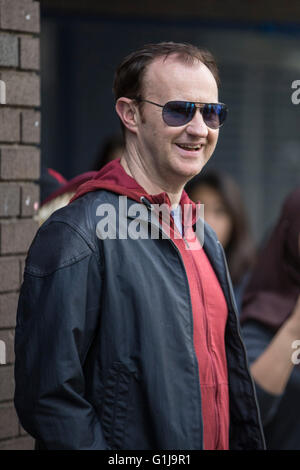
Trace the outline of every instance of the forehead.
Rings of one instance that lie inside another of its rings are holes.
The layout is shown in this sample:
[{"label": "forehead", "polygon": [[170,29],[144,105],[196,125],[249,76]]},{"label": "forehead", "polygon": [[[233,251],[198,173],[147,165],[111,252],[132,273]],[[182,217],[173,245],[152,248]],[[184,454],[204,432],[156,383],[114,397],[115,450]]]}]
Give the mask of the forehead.
[{"label": "forehead", "polygon": [[147,98],[151,98],[162,99],[166,101],[173,100],[184,100],[204,102],[214,102],[218,101],[218,89],[216,81],[211,72],[205,65],[196,59],[193,63],[186,63],[181,60],[176,55],[172,55],[166,58],[162,57],[156,58],[153,62],[149,64],[144,76],[143,94],[147,94]]}]

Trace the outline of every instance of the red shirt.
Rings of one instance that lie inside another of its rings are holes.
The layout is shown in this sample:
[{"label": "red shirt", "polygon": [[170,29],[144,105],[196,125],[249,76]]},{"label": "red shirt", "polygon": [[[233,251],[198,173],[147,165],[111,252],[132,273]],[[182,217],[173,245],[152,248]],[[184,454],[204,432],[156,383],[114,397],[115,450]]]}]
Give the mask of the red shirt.
[{"label": "red shirt", "polygon": [[181,240],[173,240],[180,251],[186,270],[189,283],[192,305],[194,329],[194,345],[198,363],[202,406],[204,449],[210,450],[221,449],[226,451],[229,447],[229,400],[228,385],[227,362],[225,348],[225,330],[228,312],[224,295],[214,271],[199,241],[193,236],[193,243],[198,242],[198,250],[194,245],[192,250],[188,250]]},{"label": "red shirt", "polygon": [[[183,225],[184,239],[179,237],[179,233],[175,225],[171,221],[170,237],[177,247],[183,260],[189,284],[193,315],[194,346],[198,363],[202,408],[203,430],[204,450],[229,450],[229,403],[227,361],[225,349],[225,331],[228,312],[226,300],[215,273],[200,243],[193,230],[191,222]],[[184,204],[192,204],[185,192],[179,201],[184,215]],[[167,194],[162,202],[169,203]],[[182,224],[186,223],[183,215]],[[155,196],[155,202],[159,199]]]}]

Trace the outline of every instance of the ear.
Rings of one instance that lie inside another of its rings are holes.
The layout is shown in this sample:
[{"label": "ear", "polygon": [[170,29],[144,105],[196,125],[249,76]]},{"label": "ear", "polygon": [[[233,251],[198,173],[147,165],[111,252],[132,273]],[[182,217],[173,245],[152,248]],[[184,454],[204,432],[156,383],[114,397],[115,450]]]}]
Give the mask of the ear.
[{"label": "ear", "polygon": [[137,122],[137,110],[133,100],[125,97],[120,97],[117,101],[115,106],[116,112],[126,128],[135,133],[136,132]]}]

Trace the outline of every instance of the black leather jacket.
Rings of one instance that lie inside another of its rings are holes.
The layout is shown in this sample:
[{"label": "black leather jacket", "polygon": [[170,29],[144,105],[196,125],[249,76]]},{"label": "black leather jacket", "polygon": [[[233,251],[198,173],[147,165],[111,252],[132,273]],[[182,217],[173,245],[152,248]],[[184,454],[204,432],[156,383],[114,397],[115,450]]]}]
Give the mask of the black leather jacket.
[{"label": "black leather jacket", "polygon": [[[52,215],[39,230],[29,251],[19,301],[15,342],[15,406],[23,427],[47,449],[203,449],[200,387],[198,367],[193,341],[193,317],[187,275],[179,252],[171,239],[112,239],[100,240],[96,233],[98,218],[97,209],[100,204],[113,204],[118,215],[118,194],[102,190],[88,193]],[[265,446],[253,383],[248,368],[245,349],[240,335],[234,298],[223,250],[211,228],[205,225],[204,249],[216,273],[228,304],[229,311],[225,338],[228,367],[230,402],[230,449],[263,449]],[[128,206],[136,202],[128,198]]]}]

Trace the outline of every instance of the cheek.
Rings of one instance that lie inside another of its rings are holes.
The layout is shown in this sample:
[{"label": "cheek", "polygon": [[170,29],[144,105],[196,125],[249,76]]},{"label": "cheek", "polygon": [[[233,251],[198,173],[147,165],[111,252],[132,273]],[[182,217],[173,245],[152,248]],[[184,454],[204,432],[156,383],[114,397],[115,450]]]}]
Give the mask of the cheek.
[{"label": "cheek", "polygon": [[153,146],[170,146],[174,140],[176,140],[177,133],[175,132],[174,128],[168,127],[166,127],[164,123],[159,122],[155,122],[151,128],[150,129],[149,136],[148,136],[151,141]]},{"label": "cheek", "polygon": [[232,226],[232,225],[229,219],[225,219],[227,220],[223,222],[223,242],[226,246],[229,241],[231,236]]},{"label": "cheek", "polygon": [[209,146],[212,151],[214,150],[217,144],[218,139],[219,135],[219,130],[209,130],[207,137],[208,143]]}]

